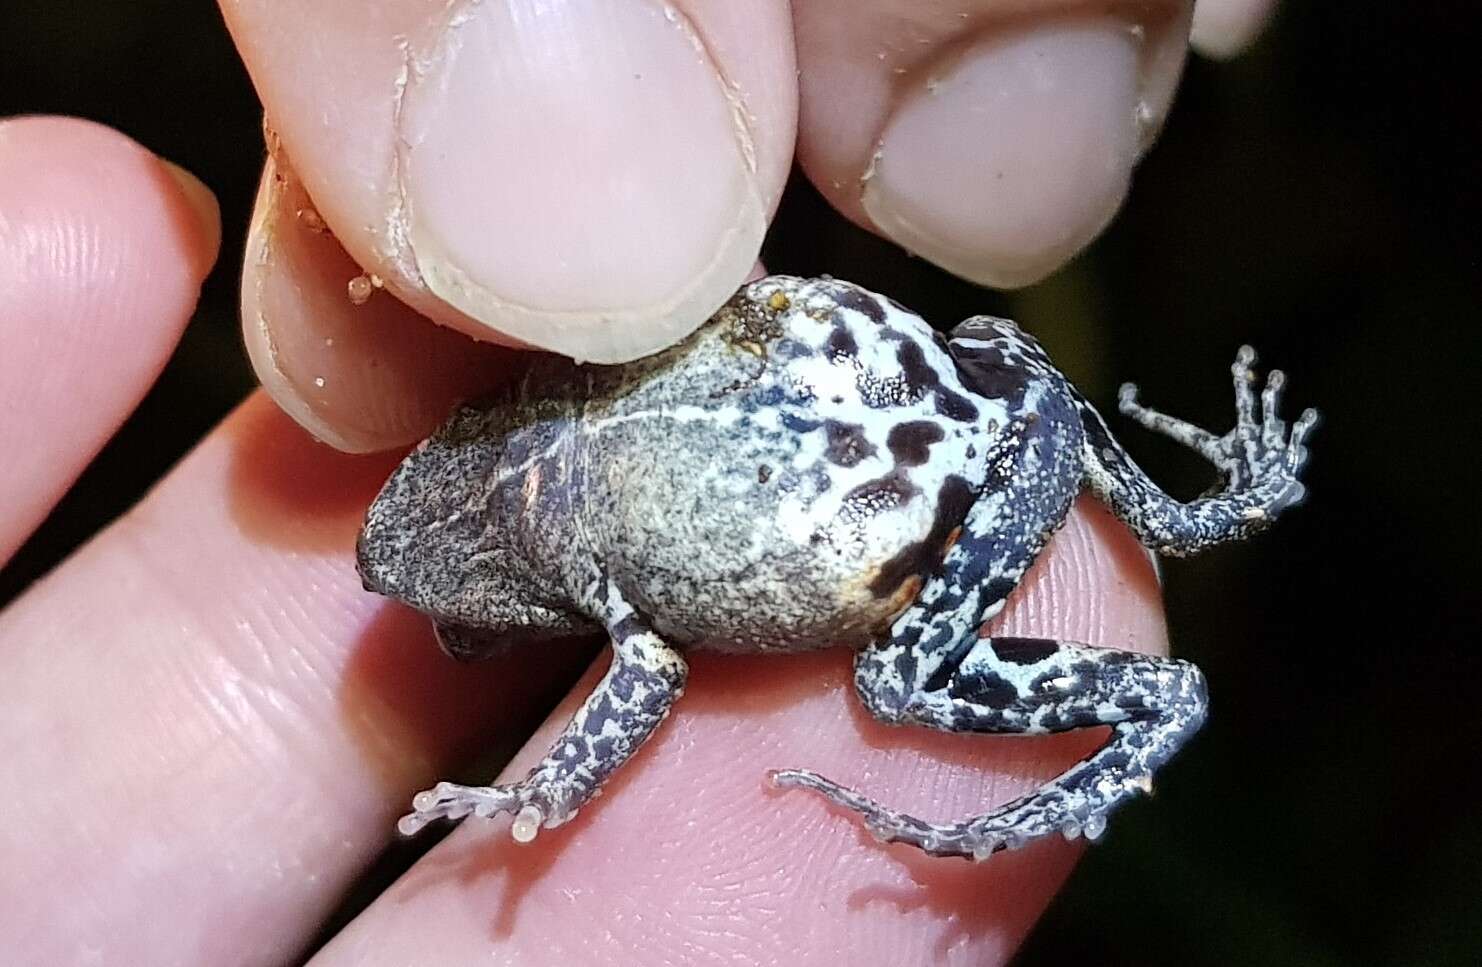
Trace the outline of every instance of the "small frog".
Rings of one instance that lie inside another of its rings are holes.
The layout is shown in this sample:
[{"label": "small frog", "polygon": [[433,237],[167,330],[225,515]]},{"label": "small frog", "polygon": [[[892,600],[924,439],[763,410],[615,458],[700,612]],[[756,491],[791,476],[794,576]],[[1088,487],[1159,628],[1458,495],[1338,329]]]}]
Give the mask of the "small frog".
[{"label": "small frog", "polygon": [[1261,531],[1304,496],[1299,476],[1316,413],[1308,409],[1290,428],[1276,413],[1284,376],[1273,370],[1257,400],[1249,346],[1234,361],[1237,426],[1223,437],[1141,406],[1130,384],[1120,391],[1121,412],[1201,453],[1223,475],[1223,487],[1189,503],[1170,498],[1139,469],[1035,340],[1009,321],[980,315],[961,323],[945,338],[894,301],[843,281],[774,276],[747,285],[694,334],[667,351],[620,366],[587,366],[540,356],[520,381],[490,401],[462,408],[397,469],[369,510],[357,551],[365,586],[429,614],[443,648],[456,659],[480,658],[558,638],[605,630],[613,643],[609,670],[539,764],[520,782],[479,788],[442,783],[417,795],[398,829],[410,835],[434,819],[513,813],[512,835],[522,843],[570,819],[657,729],[685,687],[687,651],[788,652],[847,644],[856,650],[854,681],[859,698],[877,719],[956,732],[1036,734],[1110,725],[1110,739],[1094,753],[1024,798],[959,823],[939,824],[904,815],[809,771],[775,771],[775,784],[810,789],[857,813],[880,840],[913,844],[931,855],[979,858],[1050,835],[1098,837],[1109,812],[1141,790],[1202,724],[1206,713],[1205,678],[1189,662],[1042,638],[984,636],[979,628],[999,612],[1084,488],[1103,500],[1147,547],[1181,556]]}]

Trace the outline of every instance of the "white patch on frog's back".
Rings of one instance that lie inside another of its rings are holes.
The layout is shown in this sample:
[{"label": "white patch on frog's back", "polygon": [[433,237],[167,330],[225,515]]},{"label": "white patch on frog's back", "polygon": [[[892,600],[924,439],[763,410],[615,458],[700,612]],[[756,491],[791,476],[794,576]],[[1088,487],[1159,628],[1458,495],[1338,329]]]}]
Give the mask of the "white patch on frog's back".
[{"label": "white patch on frog's back", "polygon": [[[778,291],[791,302],[776,318],[785,337],[810,350],[784,360],[780,378],[793,398],[807,398],[807,405],[794,407],[793,416],[854,426],[869,453],[848,466],[828,459],[830,440],[826,425],[800,435],[793,467],[800,472],[815,470],[826,474],[831,486],[822,492],[798,492],[781,501],[776,522],[789,539],[800,545],[819,533],[841,553],[879,561],[926,535],[936,521],[939,497],[949,477],[983,480],[988,437],[1007,422],[1003,406],[975,395],[962,384],[955,363],[923,320],[885,299],[855,289],[878,308],[879,321],[860,309],[839,303],[836,284],[816,283],[793,287],[769,283],[750,292],[751,299],[763,305]],[[900,463],[889,445],[891,431],[908,424],[929,424],[941,431],[941,438],[927,446],[928,458],[919,463]],[[905,344],[913,344],[939,382],[939,389],[916,393],[898,355]],[[938,391],[969,401],[978,413],[968,421],[940,413]],[[892,480],[911,494],[908,500],[891,500],[888,490],[872,497],[860,488]],[[853,352],[839,352],[829,343],[843,334]],[[878,394],[872,401],[864,397],[865,385]],[[896,398],[881,406],[880,394]]]}]

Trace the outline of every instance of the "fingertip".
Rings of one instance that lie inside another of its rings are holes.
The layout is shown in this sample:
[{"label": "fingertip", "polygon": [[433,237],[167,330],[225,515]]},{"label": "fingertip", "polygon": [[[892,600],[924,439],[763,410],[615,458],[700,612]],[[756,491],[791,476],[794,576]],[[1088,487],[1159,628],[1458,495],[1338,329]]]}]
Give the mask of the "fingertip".
[{"label": "fingertip", "polygon": [[0,452],[19,456],[21,472],[0,476],[0,560],[29,531],[141,398],[162,368],[192,313],[201,284],[214,259],[220,232],[213,202],[203,187],[185,185],[157,156],[117,131],[76,117],[32,116],[0,121],[0,315],[0,383],[7,406],[0,408]]},{"label": "fingertip", "polygon": [[[811,178],[843,213],[962,278],[1007,289],[1037,282],[1082,250],[1111,220],[1128,191],[1133,169],[1161,125],[1183,64],[1189,15],[1186,3],[1144,4],[1105,11],[1032,1],[1009,17],[998,4],[978,1],[923,10],[901,0],[875,0],[863,5],[821,0],[799,10],[799,57],[804,66],[800,157]],[[909,17],[912,43],[902,43],[898,22]]]},{"label": "fingertip", "polygon": [[243,337],[252,366],[266,392],[291,418],[321,442],[346,453],[369,453],[407,445],[427,436],[461,400],[487,390],[507,376],[516,354],[431,323],[364,274],[325,226],[285,156],[267,163],[249,231],[241,294]]},{"label": "fingertip", "polygon": [[768,204],[755,167],[755,136],[739,113],[695,22],[680,10],[652,4],[605,4],[579,0],[523,16],[522,3],[474,5],[429,46],[426,69],[411,76],[399,118],[398,189],[405,199],[405,235],[422,280],[435,295],[471,319],[525,343],[591,361],[618,362],[661,348],[688,333],[732,292],[760,251]]},{"label": "fingertip", "polygon": [[1200,0],[1195,6],[1190,40],[1192,45],[1201,55],[1214,60],[1228,60],[1240,55],[1259,37],[1269,23],[1276,10],[1277,0]]},{"label": "fingertip", "polygon": [[861,203],[877,227],[908,249],[973,282],[1007,288],[1035,283],[1082,248],[1112,217],[1126,193],[1140,145],[1136,116],[1138,44],[1124,23],[1111,19],[1102,22],[1034,28],[1012,36],[988,36],[959,58],[918,82],[884,126],[871,175],[865,183]]},{"label": "fingertip", "polygon": [[194,250],[197,254],[196,269],[203,279],[209,273],[219,253],[222,233],[220,205],[215,195],[201,180],[188,170],[162,157],[160,162],[169,176],[173,179],[190,213],[190,224],[196,235]]}]

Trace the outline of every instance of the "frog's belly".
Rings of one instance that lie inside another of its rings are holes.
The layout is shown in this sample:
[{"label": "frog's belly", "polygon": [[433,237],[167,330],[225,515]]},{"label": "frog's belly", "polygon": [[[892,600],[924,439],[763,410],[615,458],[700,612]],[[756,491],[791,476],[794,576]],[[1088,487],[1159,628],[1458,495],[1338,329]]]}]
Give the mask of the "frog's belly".
[{"label": "frog's belly", "polygon": [[798,650],[842,644],[859,645],[881,633],[916,596],[923,576],[938,563],[951,543],[983,476],[984,457],[990,443],[978,426],[930,424],[921,419],[889,446],[890,430],[861,423],[797,429],[762,439],[711,426],[690,430],[677,450],[705,457],[678,464],[635,452],[610,465],[623,468],[608,483],[609,507],[624,507],[603,542],[620,586],[661,635],[681,644],[729,651]]}]

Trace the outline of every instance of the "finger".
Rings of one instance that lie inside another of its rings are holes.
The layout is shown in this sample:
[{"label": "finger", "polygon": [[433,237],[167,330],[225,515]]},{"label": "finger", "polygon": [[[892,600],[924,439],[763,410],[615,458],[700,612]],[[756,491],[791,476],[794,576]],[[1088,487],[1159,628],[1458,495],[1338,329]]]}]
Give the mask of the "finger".
[{"label": "finger", "polygon": [[[977,865],[927,857],[905,846],[880,847],[851,819],[808,797],[772,793],[763,781],[767,770],[781,766],[813,767],[919,816],[958,819],[1013,798],[1068,766],[1101,738],[1093,732],[1043,738],[960,736],[882,726],[869,718],[852,693],[848,655],[838,652],[746,658],[694,655],[689,689],[657,736],[573,822],[520,847],[511,841],[508,821],[467,821],[319,954],[313,964],[506,962],[532,965],[700,962],[902,964],[943,962],[1001,963],[1008,957],[1071,867],[1079,849],[1063,841],[1038,843]],[[1114,647],[1161,650],[1166,642],[1150,558],[1100,506],[1082,503],[997,625],[1009,633],[1066,637]],[[534,763],[574,705],[559,710],[505,773],[513,779]]]},{"label": "finger", "polygon": [[295,420],[321,440],[349,453],[365,453],[407,445],[421,438],[445,418],[455,403],[490,387],[511,364],[511,352],[432,324],[405,304],[376,288],[322,225],[285,157],[268,161],[249,233],[242,285],[243,340],[265,390]]},{"label": "finger", "polygon": [[0,779],[6,802],[0,830],[0,947],[9,963],[75,964],[104,950],[109,962],[124,964],[275,964],[294,959],[355,876],[383,847],[408,796],[469,750],[469,738],[529,733],[525,718],[571,680],[583,655],[553,650],[487,668],[460,667],[440,656],[423,620],[362,590],[351,558],[365,504],[391,467],[387,458],[350,458],[313,443],[260,394],[241,407],[136,508],[0,614]]},{"label": "finger", "polygon": [[1262,31],[1275,11],[1277,0],[1198,0],[1195,6],[1191,35],[1191,43],[1202,55],[1216,59],[1226,59],[1236,56],[1249,46]]},{"label": "finger", "polygon": [[666,345],[697,326],[732,293],[757,257],[768,214],[785,181],[796,121],[790,24],[782,0],[613,4],[590,0],[443,3],[411,0],[378,5],[372,13],[354,1],[221,0],[224,12],[277,134],[317,209],[351,257],[421,313],[480,338],[518,342],[598,361],[629,359]]},{"label": "finger", "polygon": [[1155,135],[1169,104],[1183,63],[1191,5],[1184,0],[1071,7],[1054,0],[958,0],[930,5],[904,0],[802,0],[795,4],[801,95],[798,155],[811,179],[842,213],[959,276],[991,286],[1012,287],[1036,282],[1082,249],[1108,222],[1126,194],[1134,164]]},{"label": "finger", "polygon": [[[366,453],[406,446],[428,436],[447,416],[456,402],[475,396],[497,384],[519,360],[515,352],[469,338],[417,315],[408,306],[376,288],[324,229],[285,158],[279,156],[268,163],[248,237],[242,289],[243,339],[265,390],[289,415],[323,442],[348,453]],[[759,266],[747,278],[760,277]]]},{"label": "finger", "polygon": [[13,553],[143,396],[166,361],[193,310],[201,283],[214,261],[221,231],[214,197],[195,178],[114,131],[86,121],[53,117],[31,117],[0,121],[0,451],[9,466],[0,476],[0,566]]}]

